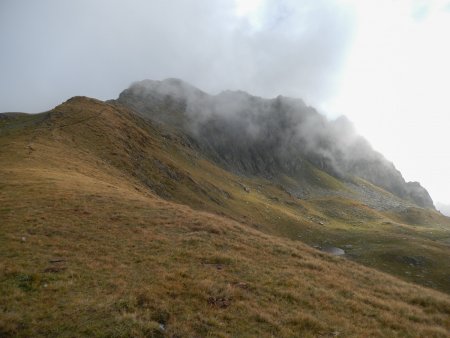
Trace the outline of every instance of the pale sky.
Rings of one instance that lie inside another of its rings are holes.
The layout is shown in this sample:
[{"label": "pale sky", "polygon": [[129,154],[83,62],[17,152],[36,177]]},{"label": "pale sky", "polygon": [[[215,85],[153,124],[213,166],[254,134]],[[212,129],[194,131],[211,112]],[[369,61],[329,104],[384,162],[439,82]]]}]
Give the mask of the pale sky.
[{"label": "pale sky", "polygon": [[114,98],[133,81],[145,79],[180,78],[212,94],[227,89],[240,89],[265,97],[274,97],[280,94],[301,98],[331,118],[344,114],[353,121],[357,129],[373,146],[395,164],[407,180],[419,181],[427,188],[434,200],[450,204],[450,156],[447,148],[450,142],[450,97],[447,93],[450,87],[450,1],[435,0],[144,0],[0,0],[0,111],[17,111],[38,112],[47,110],[75,95],[85,95],[102,99]]},{"label": "pale sky", "polygon": [[356,1],[352,2],[356,11],[357,23],[355,27],[356,34],[349,51],[337,91],[320,105],[325,111],[345,114],[353,121],[359,132],[367,138],[373,146],[393,162],[407,180],[420,181],[428,190],[434,200],[450,204],[450,22],[450,1],[390,1],[386,0],[368,1]]}]

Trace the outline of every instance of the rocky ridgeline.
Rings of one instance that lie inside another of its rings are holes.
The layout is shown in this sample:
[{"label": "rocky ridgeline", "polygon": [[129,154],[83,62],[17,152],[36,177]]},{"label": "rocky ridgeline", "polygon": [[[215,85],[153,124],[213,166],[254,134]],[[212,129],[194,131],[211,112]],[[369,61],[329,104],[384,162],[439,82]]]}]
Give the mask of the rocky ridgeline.
[{"label": "rocky ridgeline", "polygon": [[[406,182],[399,171],[379,153],[373,150],[367,141],[356,133],[351,123],[344,117],[330,121],[300,100],[281,96],[271,99],[256,97],[241,91],[226,91],[216,95],[210,95],[180,80],[168,79],[163,81],[146,80],[135,83],[121,93],[115,102],[129,107],[146,117],[182,130],[192,139],[200,150],[221,165],[234,172],[247,175],[259,175],[270,179],[285,174],[309,182],[313,186],[310,167],[315,167],[344,182],[351,182],[353,177],[360,177],[388,191],[398,197],[423,207],[434,208],[433,203],[427,191],[417,182]],[[366,190],[362,196],[371,196]],[[382,201],[381,194],[375,197]]]}]

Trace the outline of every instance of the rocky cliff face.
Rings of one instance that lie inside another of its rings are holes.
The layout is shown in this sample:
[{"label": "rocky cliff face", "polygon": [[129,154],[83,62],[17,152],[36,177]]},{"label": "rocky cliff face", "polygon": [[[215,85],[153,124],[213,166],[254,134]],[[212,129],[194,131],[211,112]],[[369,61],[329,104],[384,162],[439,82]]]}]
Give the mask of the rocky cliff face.
[{"label": "rocky cliff face", "polygon": [[228,169],[238,173],[271,177],[282,174],[286,174],[299,177],[306,166],[312,165],[341,180],[350,181],[355,177],[360,177],[386,190],[399,197],[423,207],[434,208],[433,203],[427,191],[416,182],[407,184],[399,171],[380,154],[373,150],[367,141],[355,132],[351,123],[344,117],[329,121],[312,107],[308,107],[302,100],[279,96],[273,99],[265,99],[253,96],[241,91],[226,91],[214,96],[209,95],[186,83],[176,79],[170,79],[162,81],[147,80],[136,83],[121,93],[116,102],[131,108],[148,118],[179,128],[191,138],[203,152]]}]

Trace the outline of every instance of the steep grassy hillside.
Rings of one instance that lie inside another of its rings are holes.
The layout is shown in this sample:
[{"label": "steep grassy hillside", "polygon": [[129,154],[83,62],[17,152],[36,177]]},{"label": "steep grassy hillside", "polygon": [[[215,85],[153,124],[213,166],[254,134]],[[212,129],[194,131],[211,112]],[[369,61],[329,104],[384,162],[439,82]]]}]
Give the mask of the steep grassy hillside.
[{"label": "steep grassy hillside", "polygon": [[[245,178],[228,173],[199,155],[186,137],[141,119],[129,111],[88,98],[74,98],[48,113],[19,117],[1,124],[0,135],[0,336],[278,336],[400,336],[447,337],[450,329],[450,299],[448,295],[405,282],[347,260],[324,254],[304,244],[353,245],[347,250],[355,259],[413,280],[417,277],[402,271],[426,270],[435,287],[446,290],[446,284],[440,280],[448,275],[444,258],[449,249],[442,239],[448,228],[447,220],[432,211],[417,210],[426,219],[408,226],[408,215],[382,213],[355,201],[336,197],[307,200],[296,199],[276,184],[260,178]],[[385,256],[392,253],[392,266]]]}]

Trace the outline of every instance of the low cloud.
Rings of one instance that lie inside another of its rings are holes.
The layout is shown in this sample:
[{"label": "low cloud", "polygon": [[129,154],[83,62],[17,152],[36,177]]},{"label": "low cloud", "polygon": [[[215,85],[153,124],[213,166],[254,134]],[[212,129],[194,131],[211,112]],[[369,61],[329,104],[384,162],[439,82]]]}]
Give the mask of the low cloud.
[{"label": "low cloud", "polygon": [[268,97],[280,94],[301,97],[312,105],[332,94],[342,61],[352,38],[353,19],[351,11],[333,0],[276,1],[272,0],[261,1],[253,12],[239,14],[234,1],[202,1],[198,0],[146,1],[140,0],[124,1],[66,1],[46,0],[35,2],[6,0],[2,1],[0,13],[0,46],[2,50],[0,57],[0,111],[18,110],[36,112],[50,108],[71,96],[86,95],[104,99],[113,97],[132,82],[143,78],[160,79],[171,77],[181,78],[212,93],[227,89],[240,89]]}]

